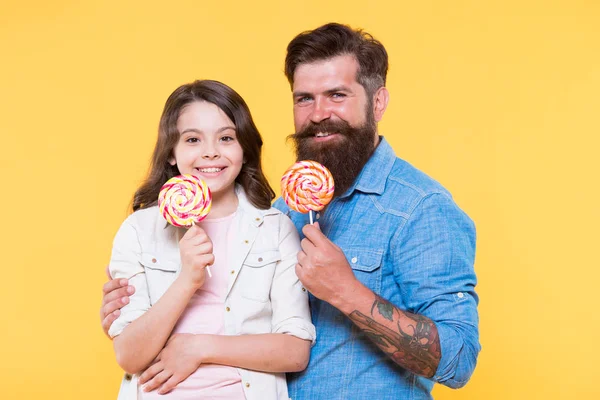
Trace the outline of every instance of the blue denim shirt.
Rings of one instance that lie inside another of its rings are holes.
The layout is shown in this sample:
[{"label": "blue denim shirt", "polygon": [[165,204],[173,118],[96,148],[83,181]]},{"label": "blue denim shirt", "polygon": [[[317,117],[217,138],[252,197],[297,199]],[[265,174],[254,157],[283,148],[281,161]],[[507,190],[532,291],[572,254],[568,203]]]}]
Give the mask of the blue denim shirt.
[{"label": "blue denim shirt", "polygon": [[[396,156],[383,137],[352,187],[343,195],[333,200],[324,212],[316,216],[325,235],[343,250],[356,277],[375,293],[404,310],[426,316],[435,322],[440,339],[442,357],[434,377],[430,379],[415,375],[394,363],[380,350],[339,310],[311,295],[310,304],[317,337],[307,369],[300,373],[288,374],[289,393],[292,400],[335,399],[430,399],[434,381],[453,388],[461,387],[468,381],[475,367],[479,351],[476,279],[473,266],[475,253],[475,230],[473,222],[455,203],[449,193],[438,183]],[[291,217],[299,231],[309,222],[308,215],[291,211],[280,198],[274,205]]]}]

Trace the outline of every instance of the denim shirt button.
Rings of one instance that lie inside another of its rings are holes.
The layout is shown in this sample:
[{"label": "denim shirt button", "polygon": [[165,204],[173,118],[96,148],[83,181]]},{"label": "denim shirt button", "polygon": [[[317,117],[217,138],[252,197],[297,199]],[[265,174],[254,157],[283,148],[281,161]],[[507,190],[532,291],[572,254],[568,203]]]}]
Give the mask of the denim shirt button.
[{"label": "denim shirt button", "polygon": [[355,264],[358,260],[357,257],[353,257],[351,260],[351,262]]},{"label": "denim shirt button", "polygon": [[464,296],[465,295],[461,292],[458,292],[457,295],[458,298],[463,298]]}]

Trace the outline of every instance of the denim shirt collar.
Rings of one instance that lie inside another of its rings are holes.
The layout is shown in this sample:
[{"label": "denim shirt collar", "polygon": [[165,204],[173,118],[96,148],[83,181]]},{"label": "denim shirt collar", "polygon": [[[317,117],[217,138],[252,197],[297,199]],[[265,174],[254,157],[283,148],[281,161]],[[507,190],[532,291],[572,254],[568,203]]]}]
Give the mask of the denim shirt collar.
[{"label": "denim shirt collar", "polygon": [[388,175],[389,175],[396,160],[396,156],[392,148],[383,136],[379,136],[380,141],[374,152],[365,165],[351,187],[339,198],[345,198],[351,196],[354,191],[360,191],[366,193],[371,193],[381,195],[384,191]]}]

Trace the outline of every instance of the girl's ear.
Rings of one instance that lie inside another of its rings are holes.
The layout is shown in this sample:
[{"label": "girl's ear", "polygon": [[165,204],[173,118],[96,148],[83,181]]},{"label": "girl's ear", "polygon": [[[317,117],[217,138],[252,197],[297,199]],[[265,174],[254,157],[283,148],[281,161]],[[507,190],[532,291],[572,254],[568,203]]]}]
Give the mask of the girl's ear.
[{"label": "girl's ear", "polygon": [[171,156],[168,160],[168,161],[171,166],[175,166],[177,162],[176,161],[176,160],[174,156]]}]

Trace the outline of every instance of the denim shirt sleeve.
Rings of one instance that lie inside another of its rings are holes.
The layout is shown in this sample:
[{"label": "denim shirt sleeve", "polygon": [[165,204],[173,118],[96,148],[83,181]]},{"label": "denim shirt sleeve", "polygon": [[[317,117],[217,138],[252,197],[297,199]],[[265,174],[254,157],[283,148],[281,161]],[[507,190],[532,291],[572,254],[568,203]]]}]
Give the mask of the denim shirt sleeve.
[{"label": "denim shirt sleeve", "polygon": [[392,240],[392,250],[396,261],[394,265],[394,274],[408,311],[429,317],[436,324],[441,346],[441,360],[432,380],[455,389],[464,386],[474,371],[480,347],[479,341],[477,304],[478,298],[475,292],[476,278],[474,270],[475,242],[475,226],[466,214],[459,209],[450,196],[444,193],[434,193],[424,197],[414,209],[405,225],[397,232]]}]

